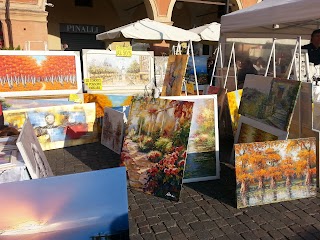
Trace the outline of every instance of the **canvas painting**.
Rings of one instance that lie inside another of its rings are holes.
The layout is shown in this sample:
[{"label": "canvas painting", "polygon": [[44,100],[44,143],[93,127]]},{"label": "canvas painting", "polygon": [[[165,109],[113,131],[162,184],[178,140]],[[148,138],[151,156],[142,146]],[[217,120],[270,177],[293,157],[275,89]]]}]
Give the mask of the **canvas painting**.
[{"label": "canvas painting", "polygon": [[114,109],[106,107],[104,110],[103,124],[101,136],[101,144],[107,147],[113,151],[119,154],[121,153],[121,152],[123,141],[124,130],[126,122],[126,117],[124,112],[122,111],[118,111]]},{"label": "canvas painting", "polygon": [[320,86],[312,86],[312,93],[313,105],[313,109],[312,114],[313,112],[312,121],[312,128],[315,132],[316,131],[320,132]]},{"label": "canvas painting", "polygon": [[[208,84],[208,80],[207,63],[207,56],[194,56],[196,70],[198,85],[201,85]],[[192,58],[190,56],[187,64],[187,68],[185,76],[185,80],[188,81],[195,82],[195,76],[193,63]]]},{"label": "canvas painting", "polygon": [[168,97],[162,97],[164,98],[174,100],[180,100],[194,102],[193,113],[190,130],[187,152],[187,157],[183,181],[185,183],[217,179],[220,177],[219,146],[218,121],[217,95],[209,95],[205,96],[190,96]]},{"label": "canvas painting", "polygon": [[69,102],[67,98],[55,99],[37,99],[9,98],[5,98],[2,103],[3,109],[4,110],[12,110],[21,109],[32,108],[45,107],[63,105],[73,104],[73,102]]},{"label": "canvas painting", "polygon": [[232,129],[234,134],[234,136],[236,132],[238,127],[238,123],[240,118],[240,116],[239,112],[238,112],[242,95],[243,91],[241,88],[240,90],[238,90],[230,92],[227,93],[228,105],[228,106],[230,113]]},{"label": "canvas painting", "polygon": [[93,126],[96,118],[95,113],[95,103],[88,103],[86,104],[77,104],[48,107],[14,110],[3,111],[6,124],[7,124],[20,130],[27,118],[29,119],[37,136],[43,150],[48,150],[90,143],[98,141],[97,134],[97,129]]},{"label": "canvas painting", "polygon": [[242,116],[241,115],[239,122],[239,128],[237,131],[235,138],[235,143],[244,143],[259,142],[270,141],[279,140],[283,140],[287,139],[287,137],[288,133],[286,132],[270,126],[249,118]]},{"label": "canvas painting", "polygon": [[121,167],[95,171],[28,181],[0,184],[0,210],[1,214],[0,223],[0,240],[78,240],[101,239],[127,239],[129,229],[128,212],[128,201],[125,168]]},{"label": "canvas painting", "polygon": [[57,51],[47,51],[43,52],[39,51],[0,51],[0,62],[2,63],[0,67],[0,97],[25,96],[54,95],[59,95],[76,93],[82,91],[82,82],[80,60],[79,52],[65,51],[67,52]]},{"label": "canvas painting", "polygon": [[316,159],[316,142],[315,138],[306,138],[302,139],[294,139],[283,141],[274,141],[255,143],[250,143],[236,144],[235,146],[237,194],[237,207],[241,208],[272,203],[316,196],[316,174],[317,170]]},{"label": "canvas painting", "polygon": [[[13,182],[21,181],[30,180],[29,172],[24,164],[19,164],[17,165],[5,168],[0,170],[0,184],[6,183]],[[1,239],[1,235],[0,233],[0,237]]]},{"label": "canvas painting", "polygon": [[162,89],[166,72],[168,61],[169,56],[156,56],[154,57],[155,73],[156,87],[160,89]]},{"label": "canvas painting", "polygon": [[168,61],[167,69],[166,73],[162,90],[161,96],[180,96],[181,94],[183,82],[185,76],[189,55],[170,55]]},{"label": "canvas painting", "polygon": [[18,138],[17,142],[17,146],[21,154],[30,174],[31,178],[35,179],[36,178],[43,178],[53,176],[51,168],[35,134],[32,126],[29,120],[26,120]]},{"label": "canvas painting", "polygon": [[288,131],[296,101],[300,90],[301,82],[293,80],[279,79],[254,75],[247,75],[243,89],[243,93],[239,109],[240,114],[257,120],[261,122],[280,129],[281,130]]},{"label": "canvas painting", "polygon": [[[147,51],[133,51],[131,57],[122,57],[116,56],[116,51],[98,50],[83,50],[83,70],[84,78],[89,78],[93,79],[102,78],[102,90],[103,92],[119,94],[124,93],[124,94],[133,93],[144,92],[146,85],[153,82],[154,74],[154,59],[153,52]],[[99,91],[89,90],[90,93],[96,93]]]},{"label": "canvas painting", "polygon": [[164,99],[137,97],[133,99],[130,111],[121,155],[121,159],[127,168],[129,183],[130,186],[149,194],[176,201],[179,200],[186,157],[188,141],[191,123],[193,107],[193,102],[169,100]]}]

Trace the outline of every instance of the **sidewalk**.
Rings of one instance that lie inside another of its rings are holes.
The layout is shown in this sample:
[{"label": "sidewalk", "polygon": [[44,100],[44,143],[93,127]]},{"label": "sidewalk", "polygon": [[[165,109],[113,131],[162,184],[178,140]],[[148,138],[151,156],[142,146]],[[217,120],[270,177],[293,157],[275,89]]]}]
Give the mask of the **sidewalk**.
[{"label": "sidewalk", "polygon": [[[233,171],[221,163],[221,180],[184,184],[179,202],[174,202],[145,194],[128,188],[129,206],[130,240],[147,239],[157,239],[162,240],[173,239],[180,240],[190,239],[194,240],[221,239],[320,239],[320,193],[317,197],[240,209],[235,209],[235,179]],[[118,167],[120,157],[99,143],[95,143],[61,149],[46,151],[45,153],[55,175],[61,175],[114,167]]]}]

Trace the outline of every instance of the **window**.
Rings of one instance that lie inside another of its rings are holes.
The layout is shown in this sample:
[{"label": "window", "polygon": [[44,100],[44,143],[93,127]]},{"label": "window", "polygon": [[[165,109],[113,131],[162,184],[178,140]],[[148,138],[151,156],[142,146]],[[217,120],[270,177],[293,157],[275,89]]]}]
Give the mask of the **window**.
[{"label": "window", "polygon": [[75,6],[88,7],[93,7],[93,0],[75,0]]}]

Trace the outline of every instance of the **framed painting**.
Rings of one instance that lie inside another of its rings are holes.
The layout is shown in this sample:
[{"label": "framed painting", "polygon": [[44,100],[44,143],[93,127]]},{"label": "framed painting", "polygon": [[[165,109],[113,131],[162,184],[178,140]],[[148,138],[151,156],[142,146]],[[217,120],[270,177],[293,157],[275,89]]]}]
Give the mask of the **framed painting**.
[{"label": "framed painting", "polygon": [[29,120],[27,119],[24,124],[17,141],[17,146],[22,156],[26,166],[30,174],[31,178],[35,179],[38,178],[43,178],[53,176],[51,168],[35,134],[32,126]]},{"label": "framed painting", "polygon": [[86,49],[82,50],[83,68],[84,79],[102,79],[102,90],[93,90],[87,89],[89,93],[105,93],[122,94],[143,93],[145,90],[147,85],[154,85],[154,56],[152,51],[133,51],[131,57],[124,57],[116,56],[116,51],[100,50],[91,50]]},{"label": "framed painting", "polygon": [[130,186],[146,193],[175,201],[179,200],[187,151],[188,141],[191,123],[194,102],[141,97],[138,96],[133,98],[130,109],[126,131],[121,155],[121,159],[127,170]]},{"label": "framed painting", "polygon": [[168,59],[168,63],[166,73],[162,90],[161,95],[162,96],[180,96],[182,91],[183,80],[184,80],[186,72],[187,64],[189,56],[189,55],[184,54],[186,55],[170,55]]},{"label": "framed painting", "polygon": [[236,189],[237,201],[237,208],[242,208],[247,207],[291,200],[316,196],[317,163],[316,158],[316,138],[302,138],[300,139],[293,139],[281,141],[273,141],[235,144]]},{"label": "framed painting", "polygon": [[252,75],[247,75],[244,85],[242,98],[240,103],[239,112],[240,114],[257,120],[261,122],[280,129],[281,130],[288,131],[291,121],[294,109],[299,93],[301,85],[301,82],[293,80],[282,79]]},{"label": "framed painting", "polygon": [[94,123],[95,123],[96,115],[95,103],[87,103],[85,104],[77,104],[48,107],[13,110],[3,111],[6,124],[19,130],[21,129],[27,118],[29,119],[37,136],[43,150],[48,150],[61,148],[95,142],[98,142],[98,133]]},{"label": "framed painting", "polygon": [[96,239],[127,239],[129,229],[128,212],[128,202],[125,167],[114,168],[47,178],[31,181],[15,182],[0,184],[1,204],[0,209],[2,216],[0,223],[1,240],[26,239],[24,240],[75,239],[79,240]]},{"label": "framed painting", "polygon": [[244,116],[240,116],[239,124],[237,132],[235,138],[235,144],[239,143],[264,142],[265,141],[284,140],[288,138],[288,132],[280,130],[279,129],[260,122],[253,119],[248,118]]},{"label": "framed painting", "polygon": [[8,51],[4,50],[0,52],[0,60],[1,64],[0,69],[0,97],[25,96],[56,95],[64,95],[82,92],[82,81],[80,60],[80,56],[78,52],[66,51]]},{"label": "framed painting", "polygon": [[194,102],[193,112],[189,136],[187,152],[187,157],[183,179],[183,183],[185,183],[212,180],[220,178],[219,146],[218,117],[217,95],[201,95],[199,96],[193,96],[161,97],[166,99],[184,101]]}]

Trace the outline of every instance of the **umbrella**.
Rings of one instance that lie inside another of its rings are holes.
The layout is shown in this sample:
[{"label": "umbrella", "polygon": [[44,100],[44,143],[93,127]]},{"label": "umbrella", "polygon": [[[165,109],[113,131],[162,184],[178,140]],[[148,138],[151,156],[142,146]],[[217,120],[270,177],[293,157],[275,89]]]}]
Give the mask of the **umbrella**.
[{"label": "umbrella", "polygon": [[189,30],[190,31],[199,34],[202,40],[207,41],[219,41],[220,35],[220,24],[216,22],[214,22],[212,23],[203,25]]}]

